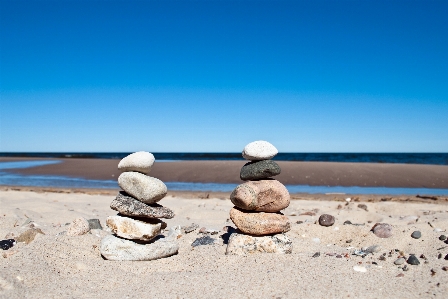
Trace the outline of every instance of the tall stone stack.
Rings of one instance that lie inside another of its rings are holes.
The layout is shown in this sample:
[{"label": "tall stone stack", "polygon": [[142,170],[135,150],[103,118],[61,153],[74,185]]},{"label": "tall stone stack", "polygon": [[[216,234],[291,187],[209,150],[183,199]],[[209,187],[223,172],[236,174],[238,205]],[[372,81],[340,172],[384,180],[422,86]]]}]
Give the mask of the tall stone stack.
[{"label": "tall stone stack", "polygon": [[280,174],[281,170],[278,164],[271,160],[278,152],[276,148],[268,142],[264,141],[255,141],[248,144],[244,149],[242,154],[245,159],[250,161],[243,166],[240,173],[240,178],[246,182],[236,187],[229,198],[235,206],[230,210],[230,217],[240,232],[236,232],[231,235],[229,239],[226,254],[235,254],[237,255],[260,252],[273,253],[292,253],[292,242],[284,233],[290,230],[290,220],[279,211],[283,210],[290,205],[290,196],[285,186],[271,177]]},{"label": "tall stone stack", "polygon": [[151,153],[145,152],[136,152],[122,159],[117,168],[123,172],[118,178],[118,184],[123,189],[112,202],[110,208],[119,212],[117,216],[108,216],[106,224],[114,234],[105,237],[102,241],[100,251],[104,258],[111,260],[152,260],[170,256],[178,252],[179,246],[176,240],[181,228],[173,228],[166,238],[158,238],[161,230],[166,228],[166,223],[158,218],[164,218],[169,219],[174,217],[173,211],[156,203],[167,195],[167,187],[161,180],[148,176],[155,159]]}]

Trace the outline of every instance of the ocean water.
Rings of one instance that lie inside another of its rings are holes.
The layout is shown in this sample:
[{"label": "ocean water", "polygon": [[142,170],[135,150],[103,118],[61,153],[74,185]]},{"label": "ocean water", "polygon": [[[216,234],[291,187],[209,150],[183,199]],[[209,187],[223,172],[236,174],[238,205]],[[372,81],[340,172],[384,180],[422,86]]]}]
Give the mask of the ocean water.
[{"label": "ocean water", "polygon": [[[272,159],[280,161],[310,161],[333,162],[395,163],[420,164],[448,165],[448,153],[280,153]],[[89,153],[71,152],[49,152],[45,153],[41,152],[28,152],[24,153],[16,152],[0,152],[0,157],[34,157],[57,158],[89,158],[112,159],[121,159],[130,154],[129,152]],[[157,160],[223,160],[243,160],[241,153],[153,153]]]},{"label": "ocean water", "polygon": [[[60,163],[57,159],[47,161],[31,161],[9,162],[0,162],[0,185],[47,187],[80,188],[113,189],[120,189],[116,180],[91,180],[61,176],[43,175],[23,175],[6,172],[8,169],[33,167],[51,164]],[[402,195],[435,195],[448,196],[448,189],[412,188],[365,187],[359,187],[355,186],[349,187],[337,186],[333,187],[329,186],[288,185],[287,185],[286,187],[290,193],[299,193],[320,194],[329,193],[352,194],[379,194]],[[170,182],[164,182],[167,186],[168,190],[185,191],[224,192],[231,192],[238,184],[204,183]]]}]

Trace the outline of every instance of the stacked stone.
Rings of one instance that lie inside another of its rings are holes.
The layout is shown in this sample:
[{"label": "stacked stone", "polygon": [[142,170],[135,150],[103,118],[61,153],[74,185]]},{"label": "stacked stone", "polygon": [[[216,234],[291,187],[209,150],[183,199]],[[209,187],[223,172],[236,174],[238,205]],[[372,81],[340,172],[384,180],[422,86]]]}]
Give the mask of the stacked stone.
[{"label": "stacked stone", "polygon": [[174,228],[166,238],[155,238],[160,234],[161,230],[166,228],[166,223],[158,218],[173,218],[175,213],[171,210],[156,203],[167,195],[167,187],[161,180],[148,176],[155,159],[151,153],[145,152],[136,152],[122,159],[117,168],[123,172],[118,178],[118,184],[123,189],[112,202],[110,207],[120,213],[115,216],[108,216],[106,224],[114,234],[106,237],[102,240],[100,251],[104,258],[111,260],[152,260],[173,255],[178,252],[179,245],[176,241],[178,231]]},{"label": "stacked stone", "polygon": [[276,148],[268,142],[264,141],[255,141],[247,145],[242,152],[244,158],[252,161],[245,164],[242,168],[240,174],[240,178],[246,182],[236,187],[229,198],[235,206],[230,210],[230,218],[236,226],[243,234],[239,233],[232,233],[229,239],[226,254],[243,254],[259,252],[280,253],[292,253],[292,242],[284,233],[290,230],[290,220],[279,211],[283,210],[290,205],[290,196],[285,186],[271,177],[281,174],[281,170],[278,164],[271,160],[278,152]]}]

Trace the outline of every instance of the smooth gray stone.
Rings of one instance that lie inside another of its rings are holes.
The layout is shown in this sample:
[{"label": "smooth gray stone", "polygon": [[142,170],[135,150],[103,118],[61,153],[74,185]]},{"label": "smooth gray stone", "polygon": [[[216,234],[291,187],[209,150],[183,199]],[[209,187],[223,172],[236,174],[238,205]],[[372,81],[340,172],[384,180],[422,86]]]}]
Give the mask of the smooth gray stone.
[{"label": "smooth gray stone", "polygon": [[254,236],[242,234],[234,233],[229,237],[228,244],[226,251],[226,255],[244,255],[256,253],[267,253],[288,254],[292,254],[292,242],[287,236],[283,234],[279,234],[268,236]]},{"label": "smooth gray stone", "polygon": [[111,209],[118,211],[121,214],[131,216],[151,218],[163,218],[170,219],[174,217],[174,212],[168,208],[162,206],[158,204],[152,204],[148,205],[139,201],[125,193],[126,192],[121,191],[114,200],[110,204]]},{"label": "smooth gray stone", "polygon": [[141,244],[131,241],[119,238],[110,234],[101,241],[100,251],[103,257],[109,260],[120,261],[146,261],[158,259],[171,256],[177,253],[179,249],[179,245],[176,241],[169,239],[161,239],[149,244]]},{"label": "smooth gray stone", "polygon": [[255,161],[247,163],[241,168],[240,175],[241,180],[253,180],[264,179],[272,177],[281,174],[281,169],[277,163],[271,160],[263,160],[261,161]]},{"label": "smooth gray stone", "polygon": [[148,176],[144,174],[137,172],[123,172],[118,178],[118,185],[127,193],[140,201],[148,204],[157,202],[167,195],[167,188],[165,184],[160,180],[156,178]]}]

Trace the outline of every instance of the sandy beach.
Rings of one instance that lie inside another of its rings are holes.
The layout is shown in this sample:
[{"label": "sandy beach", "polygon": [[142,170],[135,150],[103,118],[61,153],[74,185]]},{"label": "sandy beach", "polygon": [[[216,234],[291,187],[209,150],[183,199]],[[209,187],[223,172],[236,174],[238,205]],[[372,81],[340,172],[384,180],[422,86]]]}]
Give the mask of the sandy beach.
[{"label": "sandy beach", "polygon": [[[220,232],[212,236],[216,244],[192,247],[192,241],[203,235],[196,230],[179,238],[180,248],[178,255],[158,260],[145,262],[116,262],[104,260],[98,250],[102,237],[110,233],[106,230],[95,230],[85,235],[69,237],[64,235],[69,223],[79,216],[99,219],[104,229],[106,216],[116,214],[108,206],[115,195],[102,195],[1,190],[0,195],[0,237],[15,236],[31,227],[38,228],[45,234],[39,234],[28,244],[20,243],[1,254],[0,296],[4,298],[131,298],[144,297],[167,298],[343,298],[442,298],[448,291],[448,272],[441,269],[448,266],[448,261],[444,259],[448,252],[448,245],[438,239],[448,229],[448,209],[446,205],[428,203],[368,202],[362,209],[357,201],[293,200],[285,212],[293,224],[287,235],[293,242],[293,253],[285,255],[257,254],[246,256],[225,256],[224,227],[233,225],[228,216],[232,205],[229,200],[216,198],[185,198],[169,195],[162,202],[175,211],[176,217],[167,220],[168,226],[196,224]],[[370,230],[377,221],[392,224],[394,235],[386,239],[377,238]],[[407,265],[407,271],[393,263],[400,255],[416,254],[421,265]],[[330,227],[321,226],[315,222],[323,212],[336,216],[336,223]],[[380,250],[363,258],[352,254],[354,250],[373,245],[381,246]],[[414,230],[422,231],[421,239],[410,238]],[[354,271],[355,266],[362,267],[366,272]],[[343,225],[348,220],[358,225]]]}]

